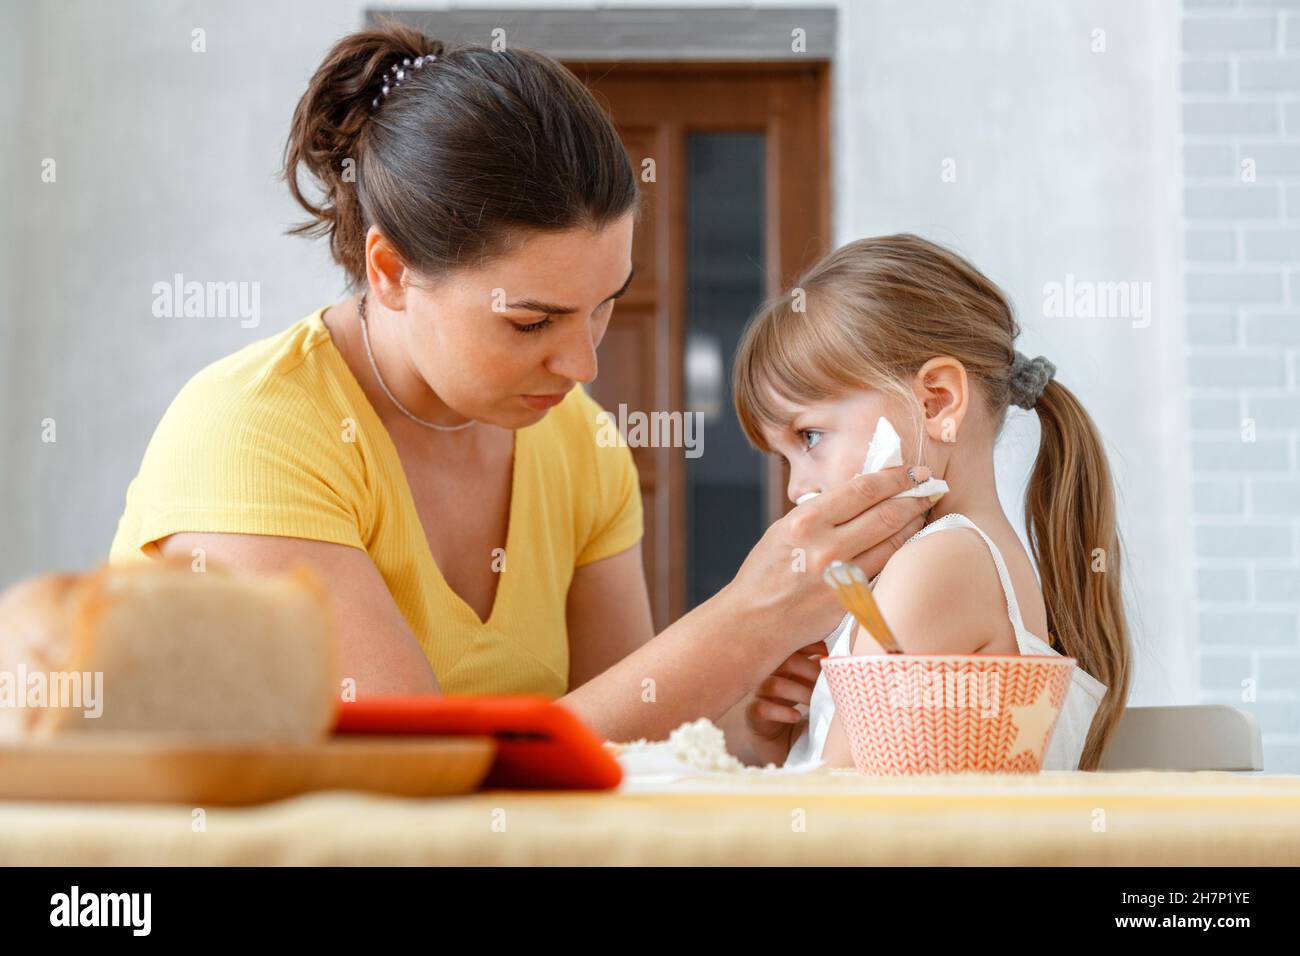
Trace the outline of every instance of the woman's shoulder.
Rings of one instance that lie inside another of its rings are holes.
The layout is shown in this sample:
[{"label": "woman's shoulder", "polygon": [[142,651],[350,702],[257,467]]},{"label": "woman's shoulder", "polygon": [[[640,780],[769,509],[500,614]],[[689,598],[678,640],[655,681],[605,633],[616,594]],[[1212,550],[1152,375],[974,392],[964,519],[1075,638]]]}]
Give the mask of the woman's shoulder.
[{"label": "woman's shoulder", "polygon": [[304,369],[310,370],[322,356],[321,346],[329,341],[329,332],[320,319],[321,309],[278,332],[254,341],[210,363],[191,376],[184,388],[196,391],[215,392],[228,391],[233,394],[252,395],[274,391],[293,381],[294,374]]},{"label": "woman's shoulder", "polygon": [[316,313],[276,334],[263,338],[209,364],[194,374],[177,393],[158,422],[145,453],[140,473],[160,470],[174,472],[179,461],[188,462],[187,471],[202,470],[224,474],[240,474],[244,481],[273,470],[307,474],[330,472],[336,477],[362,469],[359,447],[362,438],[354,410],[338,380],[339,373],[321,345],[330,340]]},{"label": "woman's shoulder", "polygon": [[192,375],[179,391],[164,416],[164,421],[202,422],[210,425],[221,421],[240,420],[259,415],[266,418],[268,424],[283,420],[296,420],[299,428],[312,427],[320,417],[311,411],[331,394],[326,382],[330,373],[323,345],[329,342],[329,333],[320,319],[321,309],[281,331],[248,344],[236,351],[212,362]]},{"label": "woman's shoulder", "polygon": [[173,532],[199,531],[292,536],[358,546],[375,517],[360,429],[347,427],[332,406],[346,402],[336,384],[337,370],[318,366],[320,337],[327,329],[308,318],[200,369],[177,393],[152,434],[135,477],[127,489],[127,501],[112,554],[138,556]]}]

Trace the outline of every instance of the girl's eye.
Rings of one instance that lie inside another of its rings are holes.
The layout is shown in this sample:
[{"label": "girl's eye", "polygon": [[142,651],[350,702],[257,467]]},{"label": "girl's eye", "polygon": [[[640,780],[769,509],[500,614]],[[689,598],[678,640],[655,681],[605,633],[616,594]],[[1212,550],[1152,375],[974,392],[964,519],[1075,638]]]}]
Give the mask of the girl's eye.
[{"label": "girl's eye", "polygon": [[529,333],[539,331],[551,324],[551,319],[547,317],[536,322],[526,325],[515,325],[516,330],[522,333]]},{"label": "girl's eye", "polygon": [[[819,441],[823,433],[819,431],[804,429],[800,431],[800,435],[804,440],[804,444],[805,450],[811,450]],[[808,440],[810,436],[816,436],[810,443]]]}]

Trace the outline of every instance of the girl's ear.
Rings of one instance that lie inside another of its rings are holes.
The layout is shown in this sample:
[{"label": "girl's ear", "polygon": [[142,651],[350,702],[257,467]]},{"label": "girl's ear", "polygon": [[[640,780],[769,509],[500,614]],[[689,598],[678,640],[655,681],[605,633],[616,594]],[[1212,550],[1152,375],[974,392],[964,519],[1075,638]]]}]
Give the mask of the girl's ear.
[{"label": "girl's ear", "polygon": [[937,356],[929,360],[918,370],[913,383],[914,392],[925,413],[925,430],[931,440],[948,443],[955,442],[969,404],[970,395],[966,371],[960,361],[950,356]]}]

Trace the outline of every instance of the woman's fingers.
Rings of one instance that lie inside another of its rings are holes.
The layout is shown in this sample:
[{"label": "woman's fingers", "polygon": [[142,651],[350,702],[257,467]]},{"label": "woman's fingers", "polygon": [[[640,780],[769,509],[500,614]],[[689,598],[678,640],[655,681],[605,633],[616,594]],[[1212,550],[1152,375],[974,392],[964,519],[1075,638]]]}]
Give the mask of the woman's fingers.
[{"label": "woman's fingers", "polygon": [[896,498],[885,502],[870,511],[835,529],[837,548],[850,555],[869,577],[875,577],[893,554],[905,544],[909,538],[924,526],[926,513],[934,506],[927,498]]},{"label": "woman's fingers", "polygon": [[[914,486],[907,467],[900,465],[869,474],[860,474],[843,486],[824,493],[801,508],[812,508],[817,515],[834,525],[841,525],[854,519],[873,506],[884,502],[905,490]],[[916,466],[913,471],[918,481],[924,481],[930,477],[930,470],[925,466]]]},{"label": "woman's fingers", "polygon": [[[884,563],[924,522],[924,516],[934,505],[927,497],[893,497],[914,484],[905,467],[899,466],[874,473],[857,476],[850,482],[793,511],[784,519],[797,546],[817,541],[819,547],[808,547],[808,568],[819,574],[832,559],[848,560],[866,556],[860,565],[870,575],[877,573]],[[912,471],[918,481],[927,479],[931,471],[924,466],[916,466]]]},{"label": "woman's fingers", "polygon": [[[845,486],[828,491],[773,523],[747,556],[729,589],[732,612],[756,624],[756,652],[777,663],[791,656],[791,644],[827,634],[844,615],[833,593],[820,578],[830,561],[859,559],[861,568],[874,576],[888,559],[921,525],[923,513],[933,505],[927,498],[894,498],[914,484],[902,466],[856,477]],[[797,663],[789,670],[800,680],[815,682],[817,672]],[[927,478],[930,470],[918,465],[912,474],[918,482]],[[782,627],[771,627],[771,621],[782,621]]]}]

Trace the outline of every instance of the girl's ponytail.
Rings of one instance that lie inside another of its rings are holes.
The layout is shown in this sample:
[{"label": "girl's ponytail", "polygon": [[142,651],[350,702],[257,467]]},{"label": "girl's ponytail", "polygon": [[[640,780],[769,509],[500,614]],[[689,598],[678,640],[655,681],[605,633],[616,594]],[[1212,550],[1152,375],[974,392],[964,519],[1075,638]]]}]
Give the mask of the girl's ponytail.
[{"label": "girl's ponytail", "polygon": [[1040,576],[1047,613],[1049,639],[1060,653],[1077,659],[1077,665],[1107,686],[1080,757],[1079,770],[1095,770],[1122,713],[1129,690],[1131,655],[1121,591],[1121,555],[1112,478],[1101,438],[1089,415],[1072,392],[1055,380],[1048,381],[1034,406],[1040,422],[1040,446],[1027,489],[1025,504],[1026,529]]}]

